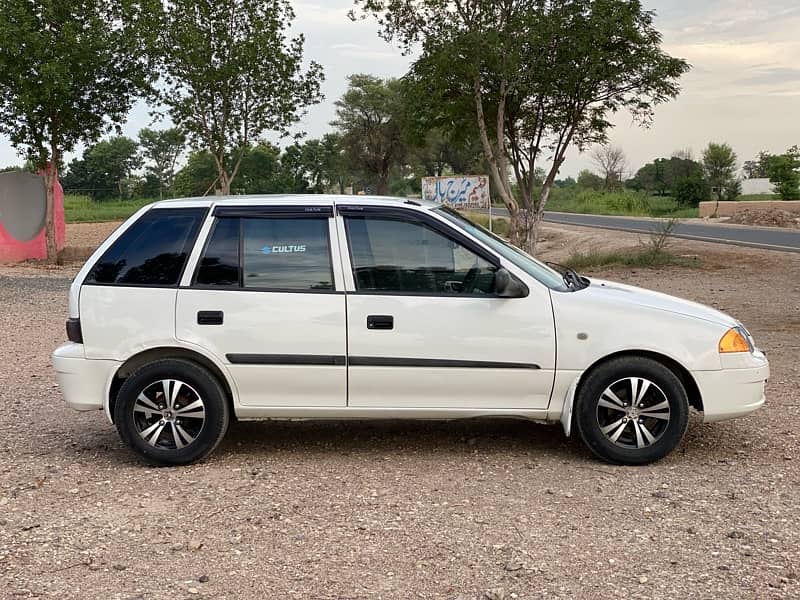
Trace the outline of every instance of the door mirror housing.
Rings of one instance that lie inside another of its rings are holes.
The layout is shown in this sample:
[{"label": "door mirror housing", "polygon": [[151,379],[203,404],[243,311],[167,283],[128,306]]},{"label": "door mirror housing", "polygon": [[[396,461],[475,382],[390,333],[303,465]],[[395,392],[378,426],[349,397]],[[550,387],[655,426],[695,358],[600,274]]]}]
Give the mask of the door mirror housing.
[{"label": "door mirror housing", "polygon": [[529,296],[529,291],[526,285],[506,269],[502,267],[495,272],[495,292],[498,297],[505,298],[523,298]]}]

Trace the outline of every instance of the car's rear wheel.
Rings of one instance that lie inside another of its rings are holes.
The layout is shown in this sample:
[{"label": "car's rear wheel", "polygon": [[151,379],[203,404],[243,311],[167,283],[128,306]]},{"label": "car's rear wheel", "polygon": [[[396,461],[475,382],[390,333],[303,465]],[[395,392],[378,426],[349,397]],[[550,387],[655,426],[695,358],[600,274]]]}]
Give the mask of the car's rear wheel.
[{"label": "car's rear wheel", "polygon": [[145,365],[130,376],[120,388],[114,411],[115,424],[122,440],[149,463],[167,466],[188,464],[206,457],[223,438],[228,427],[229,411],[224,392],[215,377],[205,369],[189,361],[178,359],[165,359]]},{"label": "car's rear wheel", "polygon": [[591,371],[580,387],[576,398],[575,421],[581,437],[594,454],[606,461],[619,464],[640,465],[657,461],[672,452],[682,440],[688,426],[689,404],[685,388],[678,377],[669,369],[657,361],[643,357],[622,357],[603,364]]}]

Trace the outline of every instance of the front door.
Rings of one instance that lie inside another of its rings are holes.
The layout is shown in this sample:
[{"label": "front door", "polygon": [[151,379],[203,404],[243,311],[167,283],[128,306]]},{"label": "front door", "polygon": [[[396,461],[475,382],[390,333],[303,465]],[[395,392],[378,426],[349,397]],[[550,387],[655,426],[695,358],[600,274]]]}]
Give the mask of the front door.
[{"label": "front door", "polygon": [[349,398],[350,407],[470,409],[547,409],[553,383],[555,363],[555,331],[549,291],[544,285],[532,286],[527,298],[505,299],[494,295],[494,276],[500,260],[462,234],[423,211],[376,207],[348,209],[340,206],[341,228],[350,250],[342,253],[346,269],[352,270],[347,297],[348,326]]},{"label": "front door", "polygon": [[344,292],[336,290],[331,241],[335,236],[331,206],[323,207],[300,207],[216,208],[213,225],[190,286],[179,290],[176,311],[177,338],[214,353],[232,374],[242,405],[248,407],[345,407],[347,395],[345,300]]}]

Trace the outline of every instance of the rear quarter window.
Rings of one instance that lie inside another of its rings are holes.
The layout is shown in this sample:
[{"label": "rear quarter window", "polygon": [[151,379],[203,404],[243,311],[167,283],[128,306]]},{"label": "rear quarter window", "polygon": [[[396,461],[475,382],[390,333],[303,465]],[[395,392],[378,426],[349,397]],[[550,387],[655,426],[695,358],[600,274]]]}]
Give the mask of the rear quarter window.
[{"label": "rear quarter window", "polygon": [[177,286],[190,252],[195,242],[202,222],[208,211],[204,208],[166,209],[154,208],[146,213],[125,231],[101,257],[92,268],[84,283],[100,285],[151,286]]}]

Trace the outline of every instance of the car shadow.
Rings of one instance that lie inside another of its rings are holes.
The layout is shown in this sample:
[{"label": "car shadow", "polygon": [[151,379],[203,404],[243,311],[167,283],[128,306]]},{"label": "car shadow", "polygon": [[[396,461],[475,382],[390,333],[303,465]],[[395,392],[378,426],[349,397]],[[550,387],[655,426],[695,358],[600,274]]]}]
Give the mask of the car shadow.
[{"label": "car shadow", "polygon": [[524,420],[486,418],[450,421],[387,420],[307,421],[264,421],[232,423],[227,436],[215,453],[227,455],[254,455],[273,452],[315,454],[378,454],[382,455],[415,454],[435,455],[447,453],[468,454],[476,451],[493,454],[551,453],[583,460],[590,455],[578,440],[566,438],[560,426],[544,425]]},{"label": "car shadow", "polygon": [[[594,463],[601,465],[575,433],[567,439],[560,425],[546,425],[518,419],[494,418],[476,418],[451,421],[387,420],[337,420],[232,422],[223,442],[205,462],[233,464],[279,457],[325,458],[336,455],[380,458],[404,456],[425,457],[446,457],[475,455],[557,461],[578,464]],[[751,428],[737,422],[704,425],[694,418],[684,441],[671,455],[657,464],[680,464],[685,467],[700,466],[746,458],[753,452],[767,450],[768,443]],[[112,467],[129,467],[143,464],[133,452],[125,447],[111,426],[100,431],[92,427],[59,451],[81,462],[102,460]],[[743,455],[742,448],[751,450]]]}]

